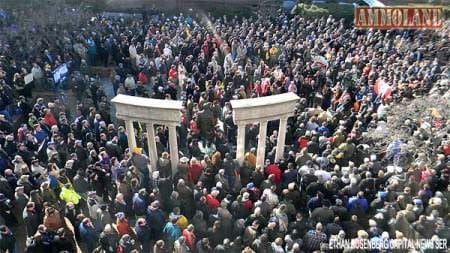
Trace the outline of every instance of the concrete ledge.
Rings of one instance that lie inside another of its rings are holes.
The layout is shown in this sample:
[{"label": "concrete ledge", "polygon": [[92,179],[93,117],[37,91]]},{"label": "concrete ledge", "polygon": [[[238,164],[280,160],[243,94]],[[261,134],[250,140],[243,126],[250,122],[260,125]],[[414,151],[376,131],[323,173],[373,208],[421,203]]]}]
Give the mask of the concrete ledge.
[{"label": "concrete ledge", "polygon": [[115,104],[116,108],[116,114],[117,118],[129,120],[135,120],[145,122],[154,122],[152,121],[161,122],[168,121],[178,123],[181,115],[180,111],[183,107],[182,105],[182,101],[164,100],[137,97],[125,95],[118,95],[110,101]]},{"label": "concrete ledge", "polygon": [[233,110],[233,118],[235,123],[242,122],[252,123],[261,120],[261,119],[272,120],[280,119],[281,116],[289,116],[293,115],[297,101],[300,99],[296,94],[292,93],[286,93],[282,94],[264,97],[247,99],[237,100],[230,100]]}]

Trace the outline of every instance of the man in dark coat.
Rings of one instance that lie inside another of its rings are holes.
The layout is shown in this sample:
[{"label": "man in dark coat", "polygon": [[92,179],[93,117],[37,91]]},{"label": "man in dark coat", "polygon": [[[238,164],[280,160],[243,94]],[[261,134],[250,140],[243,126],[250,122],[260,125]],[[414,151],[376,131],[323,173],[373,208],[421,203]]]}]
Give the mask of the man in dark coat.
[{"label": "man in dark coat", "polygon": [[27,229],[26,231],[28,237],[33,236],[36,232],[41,222],[40,223],[40,218],[35,208],[35,203],[33,202],[28,202],[24,211],[23,212],[23,219]]},{"label": "man in dark coat", "polygon": [[151,236],[151,232],[149,227],[147,224],[146,220],[143,218],[139,218],[136,223],[135,230],[137,238],[140,243],[142,247],[142,252],[150,252],[150,242],[152,238]]},{"label": "man in dark coat", "polygon": [[203,110],[199,112],[197,123],[200,130],[200,135],[201,137],[206,139],[207,140],[211,140],[215,123],[214,121],[213,112],[211,108],[211,103],[208,102],[203,105]]},{"label": "man in dark coat", "polygon": [[99,162],[98,161],[95,165],[93,172],[91,175],[91,178],[93,186],[98,196],[103,196],[103,200],[107,200],[108,196],[107,191],[108,191],[107,182],[107,178],[106,171],[104,170]]},{"label": "man in dark coat", "polygon": [[76,140],[75,143],[75,152],[79,161],[80,161],[80,165],[83,169],[84,168],[87,166],[87,163],[89,155],[87,150],[82,145],[82,141],[80,140]]},{"label": "man in dark coat", "polygon": [[159,201],[155,201],[148,207],[147,212],[147,217],[146,215],[147,224],[149,224],[151,233],[151,237],[155,240],[160,239],[162,235],[163,230],[165,223],[165,219],[164,214],[160,208],[159,205]]},{"label": "man in dark coat", "polygon": [[15,253],[15,245],[16,239],[12,232],[11,232],[7,226],[3,225],[1,226],[0,227],[0,250],[5,252],[7,251],[11,253]]},{"label": "man in dark coat", "polygon": [[119,161],[122,159],[122,155],[123,153],[121,147],[117,144],[118,140],[115,138],[113,138],[113,140],[107,142],[105,146],[106,151],[110,158],[111,157],[116,157]]},{"label": "man in dark coat", "polygon": [[133,150],[132,155],[129,159],[128,161],[129,165],[132,165],[136,167],[143,175],[144,179],[141,186],[145,188],[147,188],[150,176],[149,175],[148,163],[149,161],[147,157],[141,153],[143,149],[139,148],[135,148],[137,149]]}]

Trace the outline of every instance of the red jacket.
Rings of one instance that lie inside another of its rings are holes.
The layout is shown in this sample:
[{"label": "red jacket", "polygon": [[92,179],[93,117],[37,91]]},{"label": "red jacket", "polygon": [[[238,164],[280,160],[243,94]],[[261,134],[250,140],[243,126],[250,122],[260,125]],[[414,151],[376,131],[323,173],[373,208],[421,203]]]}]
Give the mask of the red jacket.
[{"label": "red jacket", "polygon": [[443,150],[445,156],[449,156],[450,154],[450,145],[449,144],[445,144],[447,145],[444,145]]},{"label": "red jacket", "polygon": [[169,70],[169,79],[174,80],[178,79],[177,78],[177,70],[172,68]]},{"label": "red jacket", "polygon": [[49,126],[57,125],[57,121],[53,115],[52,113],[46,113],[44,117],[44,122]]},{"label": "red jacket", "polygon": [[253,206],[253,204],[251,200],[248,200],[243,202],[244,207],[248,209],[248,210],[252,210]]},{"label": "red jacket", "polygon": [[210,194],[209,193],[206,197],[206,201],[207,205],[213,209],[218,209],[216,208],[220,207],[220,202],[215,197]]},{"label": "red jacket", "polygon": [[144,72],[141,71],[138,75],[138,81],[139,81],[143,84],[147,84],[149,81],[148,77],[146,76]]},{"label": "red jacket", "polygon": [[297,142],[299,150],[301,150],[306,147],[307,147],[309,140],[307,137],[303,137],[303,136],[299,138]]},{"label": "red jacket", "polygon": [[194,182],[192,183],[197,183],[198,180],[200,176],[203,171],[203,168],[201,164],[197,163],[189,166],[189,171],[191,179]]},{"label": "red jacket", "polygon": [[128,220],[126,219],[119,220],[119,218],[116,223],[117,229],[117,230],[119,237],[120,237],[125,234],[131,234],[131,228],[129,227]]},{"label": "red jacket", "polygon": [[186,245],[192,250],[194,245],[195,247],[196,237],[194,233],[189,231],[186,229],[184,229],[182,233],[182,234],[185,238]]},{"label": "red jacket", "polygon": [[270,165],[266,167],[265,172],[268,176],[273,174],[275,176],[274,181],[277,185],[281,183],[281,179],[282,173],[281,175],[281,170],[278,165],[272,164],[270,164]]}]

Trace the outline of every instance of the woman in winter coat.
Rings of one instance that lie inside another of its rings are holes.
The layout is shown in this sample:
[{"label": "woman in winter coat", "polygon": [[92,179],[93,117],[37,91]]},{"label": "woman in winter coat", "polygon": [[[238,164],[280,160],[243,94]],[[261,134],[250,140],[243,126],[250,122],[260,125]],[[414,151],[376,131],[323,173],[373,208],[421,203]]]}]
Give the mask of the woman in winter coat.
[{"label": "woman in winter coat", "polygon": [[100,243],[100,247],[104,250],[105,253],[116,253],[119,242],[119,238],[117,233],[112,227],[109,223],[104,228],[103,232],[100,235],[100,240],[99,238]]},{"label": "woman in winter coat", "polygon": [[190,252],[190,250],[188,246],[186,245],[186,241],[184,237],[182,236],[177,240],[175,241],[174,246],[174,253],[186,253]]},{"label": "woman in winter coat", "polygon": [[59,212],[59,211],[52,207],[48,207],[45,211],[45,215],[43,220],[43,224],[47,227],[48,230],[56,232],[57,230],[63,226],[63,221]]}]

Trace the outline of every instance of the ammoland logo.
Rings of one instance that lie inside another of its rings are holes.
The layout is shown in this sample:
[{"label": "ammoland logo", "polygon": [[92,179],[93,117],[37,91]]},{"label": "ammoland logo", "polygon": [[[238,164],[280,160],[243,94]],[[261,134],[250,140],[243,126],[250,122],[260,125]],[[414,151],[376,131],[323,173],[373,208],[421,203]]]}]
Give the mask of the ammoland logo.
[{"label": "ammoland logo", "polygon": [[380,29],[438,29],[443,27],[443,8],[435,6],[401,6],[375,7],[359,6],[355,8],[355,27],[363,29],[373,28]]}]

